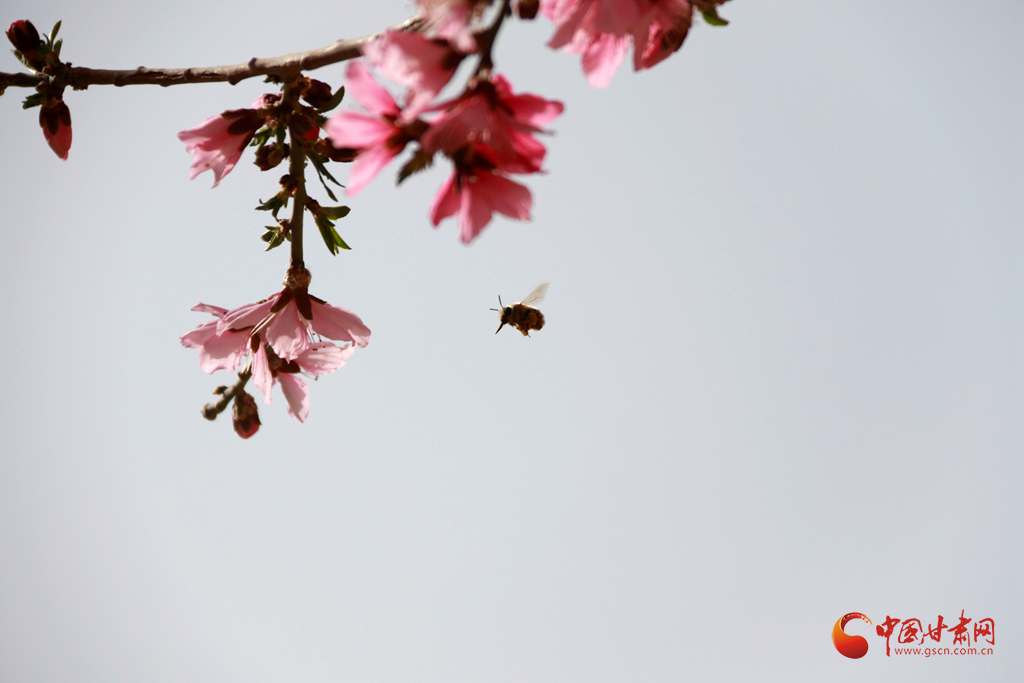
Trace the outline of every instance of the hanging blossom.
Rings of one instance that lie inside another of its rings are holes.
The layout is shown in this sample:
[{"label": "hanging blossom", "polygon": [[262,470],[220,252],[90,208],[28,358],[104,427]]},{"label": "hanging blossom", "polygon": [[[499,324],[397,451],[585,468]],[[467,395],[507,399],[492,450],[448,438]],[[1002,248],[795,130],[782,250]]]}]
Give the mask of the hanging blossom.
[{"label": "hanging blossom", "polygon": [[634,71],[648,69],[666,58],[681,47],[691,25],[694,7],[704,13],[708,20],[720,24],[726,23],[717,17],[715,8],[728,0],[541,0],[541,13],[555,23],[557,29],[548,44],[551,48],[581,55],[581,65],[589,84],[595,87],[606,87],[624,59],[632,41],[634,49]]},{"label": "hanging blossom", "polygon": [[[340,368],[357,347],[366,347],[371,332],[354,313],[331,305],[308,293],[309,272],[303,268],[289,268],[284,289],[265,300],[230,310],[201,303],[194,307],[194,311],[211,313],[215,318],[179,338],[183,346],[199,350],[199,366],[209,374],[219,370],[235,371],[241,367],[251,374],[254,382],[264,395],[266,404],[272,404],[271,391],[276,382],[280,384],[292,416],[301,422],[306,419],[309,409],[309,390],[299,373],[317,376],[329,374]],[[343,342],[342,346],[317,340],[315,335]]]},{"label": "hanging blossom", "polygon": [[339,112],[329,119],[324,126],[326,136],[336,149],[352,151],[356,154],[346,190],[347,195],[354,195],[364,187],[424,129],[422,122],[407,125],[399,122],[401,110],[389,92],[377,83],[362,62],[351,62],[346,71],[347,92],[370,113],[365,114],[349,110]]},{"label": "hanging blossom", "polygon": [[[516,94],[504,75],[475,76],[461,96],[439,105],[428,106],[450,79],[463,55],[445,43],[391,30],[362,48],[367,61],[385,77],[408,88],[403,108],[360,62],[347,66],[347,89],[367,112],[344,111],[334,115],[324,126],[328,139],[338,151],[356,155],[346,192],[351,196],[363,188],[411,142],[419,142],[420,148],[400,174],[400,179],[427,166],[438,151],[449,157],[455,165],[454,173],[444,182],[428,214],[435,227],[446,217],[458,214],[462,242],[470,243],[490,221],[494,211],[518,220],[529,220],[532,198],[528,189],[505,175],[540,173],[546,149],[534,136],[565,109],[562,103],[527,94]],[[429,4],[438,12],[463,12],[470,3]]]},{"label": "hanging blossom", "polygon": [[243,151],[259,128],[263,126],[270,111],[281,100],[278,93],[263,94],[253,102],[252,108],[227,111],[209,118],[194,128],[180,132],[176,135],[186,146],[187,152],[193,155],[193,162],[190,168],[190,181],[206,170],[212,170],[215,178],[214,187],[234,168]]},{"label": "hanging blossom", "polygon": [[444,111],[432,124],[420,142],[426,156],[442,152],[454,161],[455,168],[452,175],[442,186],[430,210],[430,219],[436,228],[445,217],[457,214],[461,241],[468,244],[477,237],[496,212],[517,220],[529,220],[532,198],[527,188],[507,178],[506,174],[540,174],[547,149],[533,136],[546,131],[540,127],[558,117],[564,110],[564,104],[531,94],[515,94],[505,76],[496,73],[489,78],[475,78],[462,96],[443,105]]}]

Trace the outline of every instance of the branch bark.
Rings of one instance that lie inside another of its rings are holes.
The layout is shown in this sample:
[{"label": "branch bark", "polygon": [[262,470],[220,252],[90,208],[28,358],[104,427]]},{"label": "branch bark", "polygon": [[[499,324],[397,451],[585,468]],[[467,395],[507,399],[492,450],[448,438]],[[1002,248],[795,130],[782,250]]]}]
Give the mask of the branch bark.
[{"label": "branch bark", "polygon": [[[359,38],[338,41],[332,45],[307,51],[262,59],[255,57],[244,63],[222,66],[169,69],[140,67],[130,70],[109,70],[67,65],[51,76],[44,73],[0,73],[0,92],[7,87],[35,87],[51,78],[59,84],[67,85],[76,90],[83,90],[92,85],[159,85],[163,87],[189,83],[227,82],[233,85],[249,78],[272,75],[284,78],[332,64],[357,58],[361,55],[360,47],[383,33],[384,31]],[[422,20],[417,17],[387,29],[416,32],[424,28]]]}]

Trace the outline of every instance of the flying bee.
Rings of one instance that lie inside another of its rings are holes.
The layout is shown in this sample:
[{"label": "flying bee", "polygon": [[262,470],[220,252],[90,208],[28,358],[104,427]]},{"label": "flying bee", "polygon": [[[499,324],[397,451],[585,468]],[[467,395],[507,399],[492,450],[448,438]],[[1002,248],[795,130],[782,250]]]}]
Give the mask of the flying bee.
[{"label": "flying bee", "polygon": [[536,308],[532,304],[542,301],[547,291],[549,283],[544,283],[538,287],[521,302],[516,302],[504,307],[499,294],[499,305],[503,307],[499,309],[489,309],[499,313],[500,323],[496,335],[505,324],[509,324],[520,331],[525,336],[529,336],[529,330],[541,330],[545,323],[544,315]]}]

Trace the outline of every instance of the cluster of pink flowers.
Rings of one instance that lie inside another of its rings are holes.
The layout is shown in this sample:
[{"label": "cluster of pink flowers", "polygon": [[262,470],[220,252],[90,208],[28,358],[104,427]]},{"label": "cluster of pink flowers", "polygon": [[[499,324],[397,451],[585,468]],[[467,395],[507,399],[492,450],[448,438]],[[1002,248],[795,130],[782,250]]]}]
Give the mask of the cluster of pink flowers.
[{"label": "cluster of pink flowers", "polygon": [[[500,74],[483,73],[473,77],[464,92],[452,100],[429,106],[451,77],[461,58],[465,39],[454,42],[391,30],[362,48],[366,60],[388,79],[409,89],[403,107],[376,81],[364,65],[356,61],[347,67],[347,90],[368,113],[344,111],[333,116],[323,128],[334,147],[357,153],[347,192],[351,195],[359,191],[386,165],[414,141],[420,144],[413,161],[423,166],[438,152],[448,157],[454,164],[454,172],[443,184],[428,214],[435,227],[445,218],[457,214],[461,240],[467,244],[477,237],[496,212],[521,221],[529,218],[533,199],[526,187],[506,177],[510,174],[540,173],[546,149],[534,136],[544,131],[541,127],[563,112],[563,104],[534,95],[514,93],[508,80]],[[461,35],[451,20],[443,26],[451,35]],[[433,115],[429,121],[419,118],[421,114]]]},{"label": "cluster of pink flowers", "polygon": [[694,9],[711,14],[727,0],[541,0],[541,13],[556,24],[556,31],[549,43],[550,47],[574,54],[580,54],[582,67],[588,81],[594,87],[606,87],[622,62],[632,41],[634,48],[634,70],[648,69],[665,59],[682,46],[691,25]]},{"label": "cluster of pink flowers", "polygon": [[[267,299],[231,310],[200,303],[191,310],[213,314],[215,320],[205,323],[180,338],[182,346],[199,350],[199,366],[209,374],[219,370],[234,371],[240,368],[250,373],[255,384],[265,396],[265,403],[271,404],[271,388],[279,382],[292,416],[301,422],[306,419],[309,409],[309,391],[299,372],[314,376],[327,375],[342,367],[355,348],[367,346],[370,331],[353,312],[329,304],[308,293],[309,272],[303,268],[290,268],[284,289]],[[343,344],[320,341],[317,337],[325,337]]]}]

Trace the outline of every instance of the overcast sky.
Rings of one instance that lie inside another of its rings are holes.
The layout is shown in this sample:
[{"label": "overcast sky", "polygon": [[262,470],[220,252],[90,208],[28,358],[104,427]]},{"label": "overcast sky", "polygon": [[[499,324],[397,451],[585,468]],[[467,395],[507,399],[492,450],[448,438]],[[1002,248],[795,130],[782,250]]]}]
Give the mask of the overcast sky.
[{"label": "overcast sky", "polygon": [[[513,23],[499,37],[495,62],[516,89],[566,103],[548,138],[547,174],[526,178],[535,198],[532,223],[496,219],[470,248],[459,243],[454,220],[432,230],[426,212],[447,171],[445,163],[394,188],[395,165],[355,198],[337,229],[353,249],[333,257],[314,239],[306,244],[313,294],[358,313],[374,334],[341,371],[313,382],[307,423],[291,420],[279,392],[253,439],[239,440],[226,418],[207,423],[198,412],[225,375],[208,376],[177,338],[209,317],[188,310],[199,301],[231,309],[279,290],[287,249],[264,253],[257,202],[273,194],[280,171],[260,174],[248,154],[216,190],[210,173],[188,181],[189,156],[175,134],[225,109],[246,107],[269,87],[257,79],[230,85],[103,87],[65,94],[75,125],[69,161],[52,155],[19,88],[0,96],[3,325],[0,408],[0,681],[15,683],[350,681],[356,683],[786,681],[1009,681],[1024,678],[1022,339],[1022,4],[1012,1],[917,3],[736,0],[722,8],[726,29],[696,22],[683,50],[649,72],[620,71],[603,91],[586,85],[576,57],[548,50],[551,22]],[[411,15],[411,2],[5,2],[0,24],[27,17],[43,30],[63,18],[64,59],[95,68],[205,66],[289,53],[380,30]],[[871,643],[864,659],[848,660],[831,646],[831,626],[848,612],[955,623],[959,613],[997,625],[994,656],[891,657],[865,622],[847,626]],[[529,338],[497,328],[496,299],[516,301],[547,280],[546,327]],[[343,82],[344,64],[314,72],[335,87]],[[19,69],[13,57],[0,56],[0,72]]]}]

